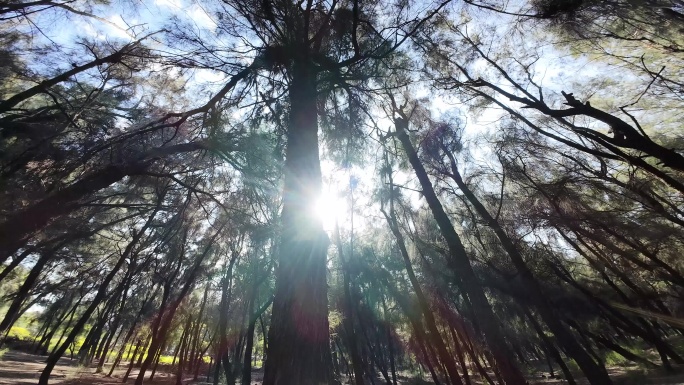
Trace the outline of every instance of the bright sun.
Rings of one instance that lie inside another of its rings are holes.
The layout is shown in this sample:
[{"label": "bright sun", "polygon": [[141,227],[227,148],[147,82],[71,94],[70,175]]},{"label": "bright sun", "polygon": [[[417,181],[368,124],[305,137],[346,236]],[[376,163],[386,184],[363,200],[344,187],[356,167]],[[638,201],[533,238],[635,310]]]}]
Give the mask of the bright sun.
[{"label": "bright sun", "polygon": [[344,198],[331,192],[323,192],[317,201],[314,206],[314,213],[323,223],[325,230],[332,231],[334,228],[336,221],[340,222],[344,222],[348,214],[347,203]]}]

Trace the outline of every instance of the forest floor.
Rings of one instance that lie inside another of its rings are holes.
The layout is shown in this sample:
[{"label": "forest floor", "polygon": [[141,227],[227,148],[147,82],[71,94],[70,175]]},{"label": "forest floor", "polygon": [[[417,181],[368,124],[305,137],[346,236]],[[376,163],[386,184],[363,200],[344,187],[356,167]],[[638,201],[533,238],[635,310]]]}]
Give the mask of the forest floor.
[{"label": "forest floor", "polygon": [[[45,365],[46,356],[35,355],[14,351],[6,351],[0,360],[0,385],[35,385]],[[116,370],[111,378],[107,378],[104,374],[94,374],[95,368],[79,366],[76,361],[68,358],[62,358],[55,367],[52,373],[50,384],[71,385],[106,385],[121,384],[121,379],[125,373],[126,368]],[[146,384],[162,385],[175,384],[175,376],[165,373],[157,373],[154,381],[145,381]],[[129,382],[133,382],[138,371],[134,369],[129,376]]]},{"label": "forest floor", "polygon": [[[45,364],[45,356],[34,355],[15,351],[6,351],[0,360],[0,385],[35,385]],[[79,366],[76,361],[68,358],[63,358],[54,369],[50,383],[56,385],[110,385],[121,384],[121,379],[125,373],[126,367],[116,370],[111,378],[106,377],[102,374],[94,374],[95,368]],[[635,367],[612,367],[608,369],[616,385],[684,385],[684,373],[669,375],[657,370],[648,372]],[[528,378],[530,385],[555,385],[568,384],[562,379],[551,379],[548,373],[540,372]],[[144,384],[159,385],[174,385],[176,381],[175,375],[159,372],[153,381],[146,380]],[[422,381],[400,376],[400,385],[425,385],[432,383],[429,381]],[[261,373],[254,372],[253,385],[260,385]],[[132,383],[137,374],[137,370],[133,370],[127,382]],[[206,384],[201,377],[200,382],[194,382],[189,378],[184,384]],[[380,378],[375,383],[385,383]],[[578,384],[584,385],[584,381],[578,381]],[[480,384],[480,381],[473,381],[474,384]]]}]

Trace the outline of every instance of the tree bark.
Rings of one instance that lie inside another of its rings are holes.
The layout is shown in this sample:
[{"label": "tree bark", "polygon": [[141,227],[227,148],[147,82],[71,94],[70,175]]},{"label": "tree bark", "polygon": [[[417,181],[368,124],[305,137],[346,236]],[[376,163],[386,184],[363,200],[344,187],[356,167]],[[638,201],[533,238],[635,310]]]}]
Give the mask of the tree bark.
[{"label": "tree bark", "polygon": [[276,285],[263,385],[332,384],[333,379],[329,329],[326,266],[326,253],[329,241],[321,222],[312,212],[312,205],[320,194],[322,183],[319,154],[316,74],[307,57],[294,64],[289,92],[290,110],[284,177],[283,206],[281,217],[282,231],[279,249],[280,253],[276,276]]}]

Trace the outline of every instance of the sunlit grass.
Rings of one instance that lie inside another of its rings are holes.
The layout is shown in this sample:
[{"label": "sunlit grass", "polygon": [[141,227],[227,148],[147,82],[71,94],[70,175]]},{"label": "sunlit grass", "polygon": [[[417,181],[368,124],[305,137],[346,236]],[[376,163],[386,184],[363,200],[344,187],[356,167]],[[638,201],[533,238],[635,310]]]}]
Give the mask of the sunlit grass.
[{"label": "sunlit grass", "polygon": [[32,336],[29,330],[23,327],[16,326],[12,326],[8,334],[8,337],[12,338],[16,338],[22,340],[28,340],[32,338]]}]

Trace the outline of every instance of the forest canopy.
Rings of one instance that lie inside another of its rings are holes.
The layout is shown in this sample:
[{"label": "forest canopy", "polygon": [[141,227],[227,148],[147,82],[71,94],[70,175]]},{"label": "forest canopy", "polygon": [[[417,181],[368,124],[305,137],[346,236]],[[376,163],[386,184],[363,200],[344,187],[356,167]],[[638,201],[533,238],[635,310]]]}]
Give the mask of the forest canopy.
[{"label": "forest canopy", "polygon": [[190,381],[232,385],[385,384],[511,385],[539,383],[592,384],[644,383],[654,376],[677,376],[684,364],[684,264],[681,257],[684,246],[684,0],[422,0],[37,0],[0,2],[0,352],[8,360],[40,356],[39,385],[59,383],[58,367],[79,366],[90,381],[181,384]]}]

